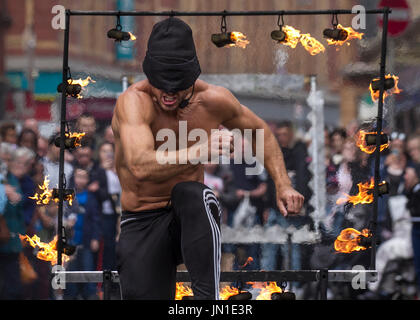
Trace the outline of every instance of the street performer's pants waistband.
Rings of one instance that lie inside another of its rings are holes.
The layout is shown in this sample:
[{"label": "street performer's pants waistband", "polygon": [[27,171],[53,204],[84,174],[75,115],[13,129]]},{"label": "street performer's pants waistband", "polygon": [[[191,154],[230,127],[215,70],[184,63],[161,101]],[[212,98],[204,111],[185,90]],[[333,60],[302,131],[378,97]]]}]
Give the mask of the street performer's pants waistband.
[{"label": "street performer's pants waistband", "polygon": [[168,213],[170,211],[170,207],[164,207],[160,208],[147,210],[135,211],[131,211],[123,210],[122,212],[120,225],[122,226],[124,224],[130,221],[135,221],[152,219]]}]

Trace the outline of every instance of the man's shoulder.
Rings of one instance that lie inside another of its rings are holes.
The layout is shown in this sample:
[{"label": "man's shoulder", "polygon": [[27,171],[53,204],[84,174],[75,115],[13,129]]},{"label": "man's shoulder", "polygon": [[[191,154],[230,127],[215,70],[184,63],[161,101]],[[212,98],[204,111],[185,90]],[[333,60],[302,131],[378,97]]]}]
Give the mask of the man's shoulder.
[{"label": "man's shoulder", "polygon": [[222,99],[231,94],[231,92],[227,89],[221,86],[213,84],[211,84],[202,80],[197,80],[196,85],[196,89],[200,94],[201,95],[206,98],[206,101],[210,101],[213,99]]},{"label": "man's shoulder", "polygon": [[147,80],[142,80],[144,81],[140,81],[133,84],[129,87],[121,94],[119,96],[117,100],[117,106],[122,104],[124,107],[126,104],[126,102],[137,102],[141,103],[142,102],[151,100],[151,96],[148,89],[149,88]]},{"label": "man's shoulder", "polygon": [[136,119],[140,116],[145,119],[149,117],[153,112],[153,101],[151,96],[147,88],[147,83],[143,82],[147,80],[145,80],[136,83],[132,85],[119,96],[117,100],[116,106],[114,111],[114,115],[120,120],[125,120]]},{"label": "man's shoulder", "polygon": [[210,84],[200,80],[200,87],[204,88],[200,92],[200,100],[206,107],[210,111],[212,111],[219,115],[221,114],[226,115],[230,118],[231,114],[234,113],[236,114],[239,110],[240,104],[233,94],[230,90],[224,87],[218,85]]}]

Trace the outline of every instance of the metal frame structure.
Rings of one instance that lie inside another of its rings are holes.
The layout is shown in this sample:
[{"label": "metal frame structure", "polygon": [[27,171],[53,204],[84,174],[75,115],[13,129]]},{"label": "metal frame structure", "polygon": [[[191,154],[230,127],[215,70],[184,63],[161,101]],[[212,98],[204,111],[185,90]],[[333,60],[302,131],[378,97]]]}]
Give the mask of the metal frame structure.
[{"label": "metal frame structure", "polygon": [[[334,270],[322,269],[320,270],[299,270],[295,271],[291,270],[261,271],[229,271],[221,272],[220,277],[220,282],[240,282],[242,283],[251,281],[260,282],[274,281],[279,282],[297,281],[298,282],[318,282],[318,298],[321,300],[327,300],[327,291],[329,282],[337,282],[348,283],[362,278],[366,282],[373,282],[377,281],[377,272],[370,270]],[[112,283],[119,283],[119,275],[117,271],[112,271],[107,270],[103,271],[58,271],[53,275],[67,283],[103,283],[104,300],[110,299],[110,289]],[[177,271],[176,278],[176,282],[191,282],[188,271]]]},{"label": "metal frame structure", "polygon": [[[63,241],[62,229],[63,225],[63,205],[65,176],[64,171],[65,130],[67,125],[66,116],[66,101],[67,97],[65,88],[70,70],[68,61],[69,55],[70,16],[203,16],[217,16],[221,17],[232,16],[275,16],[298,15],[345,15],[358,13],[351,10],[325,10],[263,11],[232,11],[204,12],[186,12],[172,11],[154,12],[146,11],[142,12],[134,11],[76,11],[67,9],[65,13],[64,48],[63,52],[62,83],[64,87],[62,91],[61,102],[60,135],[59,184],[58,227],[58,233],[57,250],[58,254],[57,265],[62,265]],[[380,87],[378,105],[378,112],[376,122],[376,148],[375,152],[373,213],[371,222],[372,242],[370,268],[365,273],[369,281],[376,281],[376,260],[378,201],[379,192],[378,187],[380,178],[379,174],[381,135],[383,124],[383,116],[385,73],[387,48],[388,19],[391,9],[387,7],[382,9],[366,10],[364,14],[383,14],[383,20],[379,80]],[[320,281],[320,298],[325,300],[328,283],[332,281],[345,282],[351,281],[356,274],[360,274],[361,270],[324,270],[274,271],[241,271],[221,272],[221,281]],[[119,281],[117,271],[105,271],[79,272],[59,271],[65,274],[67,282],[102,282],[106,283]],[[177,272],[177,281],[189,281],[188,272]]]}]

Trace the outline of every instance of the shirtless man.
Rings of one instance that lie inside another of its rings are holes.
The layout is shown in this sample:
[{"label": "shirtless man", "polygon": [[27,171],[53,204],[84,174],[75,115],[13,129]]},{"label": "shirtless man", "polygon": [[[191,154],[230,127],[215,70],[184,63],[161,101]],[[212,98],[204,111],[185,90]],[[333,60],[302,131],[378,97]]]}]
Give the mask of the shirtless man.
[{"label": "shirtless man", "polygon": [[[264,129],[264,164],[275,183],[279,210],[285,215],[300,212],[304,197],[294,190],[287,175],[281,151],[267,124],[239,102],[227,89],[206,83],[197,78],[201,72],[190,27],[180,19],[171,17],[154,25],[148,43],[148,49],[142,67],[148,79],[131,85],[118,99],[112,121],[116,151],[116,166],[122,189],[121,203],[123,211],[121,219],[121,232],[117,248],[118,270],[124,299],[175,299],[176,266],[184,262],[191,278],[193,292],[196,299],[218,299],[220,266],[220,208],[216,196],[203,182],[203,165],[190,160],[185,165],[179,160],[183,151],[202,159],[196,143],[187,143],[188,150],[157,150],[163,142],[156,138],[157,132],[163,128],[171,129],[178,135],[180,121],[186,121],[188,133],[195,128],[203,129],[208,133],[209,154],[213,151],[222,152],[223,144],[215,148],[211,141],[217,141],[230,132],[226,130],[210,133],[221,125],[229,129]],[[163,156],[177,164],[163,164],[157,160]]]}]

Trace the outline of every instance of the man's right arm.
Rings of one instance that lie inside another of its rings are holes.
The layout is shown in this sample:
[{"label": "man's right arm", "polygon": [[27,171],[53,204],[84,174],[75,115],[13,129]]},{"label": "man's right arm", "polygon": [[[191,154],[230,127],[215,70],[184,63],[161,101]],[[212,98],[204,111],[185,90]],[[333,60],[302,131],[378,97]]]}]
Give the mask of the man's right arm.
[{"label": "man's right arm", "polygon": [[[179,151],[157,151],[154,149],[155,143],[154,137],[150,128],[150,124],[154,115],[153,104],[152,99],[145,93],[128,90],[118,98],[113,121],[113,131],[116,126],[118,132],[117,136],[123,152],[124,160],[128,169],[137,179],[145,181],[151,180],[156,181],[164,181],[185,171],[193,166],[191,163],[184,164],[180,164],[179,159]],[[165,153],[164,156],[168,160],[167,164],[159,163],[157,159],[162,156],[159,152]]]}]

